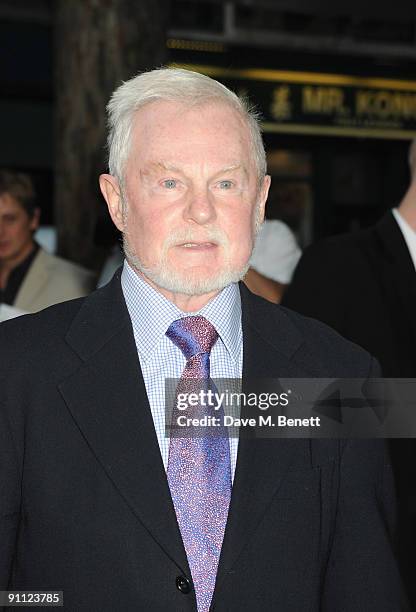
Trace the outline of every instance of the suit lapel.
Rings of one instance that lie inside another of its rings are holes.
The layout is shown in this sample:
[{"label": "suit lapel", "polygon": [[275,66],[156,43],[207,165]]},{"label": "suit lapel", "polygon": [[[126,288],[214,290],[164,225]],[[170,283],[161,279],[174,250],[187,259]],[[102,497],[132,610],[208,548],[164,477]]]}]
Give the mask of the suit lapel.
[{"label": "suit lapel", "polygon": [[[231,570],[245,546],[253,536],[272,498],[276,493],[286,473],[294,459],[305,447],[305,440],[263,439],[246,436],[240,437],[237,463],[229,515],[220,561],[217,580],[216,593],[220,590],[226,576]],[[245,287],[241,286],[243,317],[244,358],[243,363],[243,390],[248,379],[305,377],[309,375],[295,365],[291,358],[301,343],[300,335],[280,309],[270,305],[252,295]],[[250,407],[242,409],[242,416],[249,416]]]},{"label": "suit lapel", "polygon": [[130,320],[121,290],[119,274],[109,285],[88,297],[72,325],[67,336],[67,341],[83,360],[83,365],[77,372],[60,384],[60,391],[74,419],[96,458],[134,514],[183,573],[189,575],[187,560],[178,528],[142,376]]}]

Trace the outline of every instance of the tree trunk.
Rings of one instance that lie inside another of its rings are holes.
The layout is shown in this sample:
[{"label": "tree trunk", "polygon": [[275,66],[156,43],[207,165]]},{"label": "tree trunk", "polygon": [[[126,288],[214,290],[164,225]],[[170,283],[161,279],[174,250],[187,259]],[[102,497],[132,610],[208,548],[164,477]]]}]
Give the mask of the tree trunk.
[{"label": "tree trunk", "polygon": [[98,188],[98,175],[106,169],[106,121],[105,108],[112,91],[125,80],[141,71],[161,66],[165,60],[165,27],[169,5],[168,0],[56,0],[55,28],[55,221],[58,232],[58,251],[60,255],[89,267],[98,266],[99,258],[94,242],[97,220],[104,204]]}]

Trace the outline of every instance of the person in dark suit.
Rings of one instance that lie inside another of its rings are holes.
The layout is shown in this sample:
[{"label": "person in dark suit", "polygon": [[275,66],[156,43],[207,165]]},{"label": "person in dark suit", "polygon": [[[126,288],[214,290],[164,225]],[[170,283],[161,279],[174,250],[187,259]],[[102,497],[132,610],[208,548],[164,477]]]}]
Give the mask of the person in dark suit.
[{"label": "person in dark suit", "polygon": [[[63,590],[64,609],[73,612],[185,611],[388,612],[406,610],[392,545],[394,514],[391,467],[382,440],[278,439],[249,436],[202,436],[165,436],[164,378],[179,377],[178,388],[192,380],[224,377],[250,379],[281,377],[370,377],[379,374],[375,359],[322,324],[260,299],[237,281],[245,275],[257,227],[263,216],[270,179],[266,174],[265,155],[256,118],[232,92],[206,76],[180,69],[160,69],[134,77],[116,90],[110,102],[110,174],[101,175],[101,187],[114,223],[123,231],[126,261],[109,284],[88,296],[0,325],[0,590]],[[242,417],[250,416],[250,407],[242,406]]]},{"label": "person in dark suit", "polygon": [[[383,375],[387,377],[416,377],[416,361],[415,357],[416,333],[416,141],[412,141],[409,152],[409,161],[411,176],[410,186],[398,208],[388,211],[375,226],[358,232],[328,238],[307,248],[296,268],[292,283],[283,299],[284,305],[303,314],[323,321],[345,337],[363,347],[378,359],[382,367]],[[392,455],[397,484],[399,505],[399,544],[401,568],[408,590],[416,608],[416,446],[414,440],[392,440]]]}]

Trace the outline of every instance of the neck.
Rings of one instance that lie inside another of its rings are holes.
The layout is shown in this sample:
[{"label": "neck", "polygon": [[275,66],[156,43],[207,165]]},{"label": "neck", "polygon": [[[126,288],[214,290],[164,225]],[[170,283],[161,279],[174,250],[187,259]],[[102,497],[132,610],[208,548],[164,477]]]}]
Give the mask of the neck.
[{"label": "neck", "polygon": [[412,182],[406,194],[400,204],[398,208],[399,213],[407,223],[411,226],[414,231],[416,231],[416,179],[412,181]]},{"label": "neck", "polygon": [[27,244],[23,250],[17,255],[9,259],[1,260],[0,258],[0,287],[3,288],[6,286],[9,277],[12,271],[24,261],[28,257],[35,247],[34,240]]},{"label": "neck", "polygon": [[172,303],[180,310],[185,313],[198,311],[202,308],[216,296],[220,291],[215,291],[200,295],[188,295],[179,293],[175,293],[162,288],[157,285],[143,274],[143,273],[136,270],[136,273],[140,275],[143,279],[147,283],[160,293]]}]

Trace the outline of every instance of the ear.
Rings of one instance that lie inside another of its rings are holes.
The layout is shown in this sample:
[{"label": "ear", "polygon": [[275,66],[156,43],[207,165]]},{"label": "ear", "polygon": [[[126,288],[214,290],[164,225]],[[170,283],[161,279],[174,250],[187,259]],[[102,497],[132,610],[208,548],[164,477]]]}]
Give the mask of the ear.
[{"label": "ear", "polygon": [[100,188],[103,196],[106,201],[111,218],[116,227],[121,231],[124,231],[123,212],[121,190],[117,179],[109,174],[100,174],[99,180]]},{"label": "ear", "polygon": [[268,175],[266,175],[263,180],[259,190],[258,206],[259,208],[259,222],[263,222],[265,214],[265,207],[271,183],[271,177]]},{"label": "ear", "polygon": [[30,222],[30,229],[32,233],[36,231],[38,229],[40,220],[40,208],[35,208]]}]

